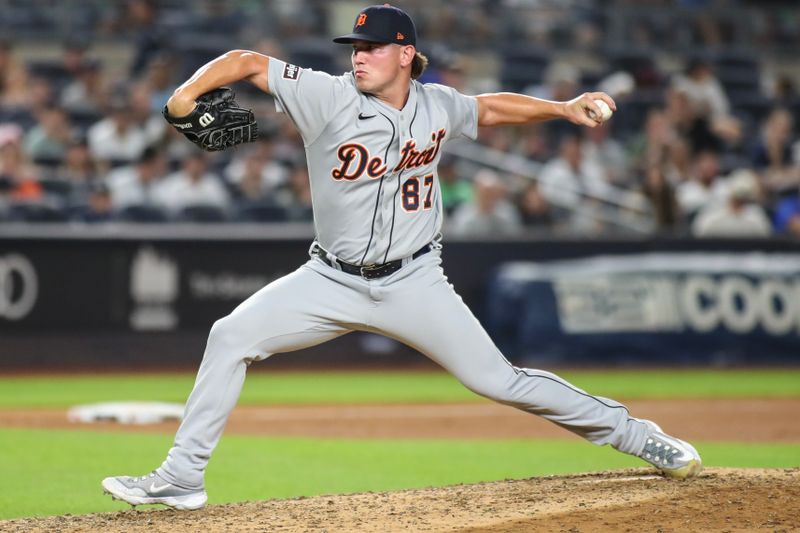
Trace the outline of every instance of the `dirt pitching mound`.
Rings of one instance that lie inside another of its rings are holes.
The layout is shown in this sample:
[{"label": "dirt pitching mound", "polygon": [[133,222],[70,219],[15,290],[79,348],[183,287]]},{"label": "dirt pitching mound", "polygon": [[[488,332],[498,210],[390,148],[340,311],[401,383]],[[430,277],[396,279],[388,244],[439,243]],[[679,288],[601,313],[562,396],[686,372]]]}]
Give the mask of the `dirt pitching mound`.
[{"label": "dirt pitching mound", "polygon": [[405,531],[452,532],[609,531],[737,531],[746,530],[793,531],[800,529],[800,469],[775,470],[714,468],[706,470],[699,478],[686,482],[669,480],[655,475],[652,469],[637,469],[568,476],[547,477],[385,493],[369,493],[216,505],[192,513],[158,509],[136,510],[91,515],[0,521],[0,531],[19,532],[174,532],[220,531],[243,532],[382,532]]}]

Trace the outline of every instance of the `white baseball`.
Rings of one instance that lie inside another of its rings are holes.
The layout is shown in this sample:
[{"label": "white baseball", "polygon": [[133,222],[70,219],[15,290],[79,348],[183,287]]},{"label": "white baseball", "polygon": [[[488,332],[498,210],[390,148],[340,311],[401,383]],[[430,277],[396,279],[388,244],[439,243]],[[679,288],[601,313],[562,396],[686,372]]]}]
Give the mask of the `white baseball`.
[{"label": "white baseball", "polygon": [[[601,113],[601,122],[604,122],[611,118],[613,113],[608,104],[603,100],[599,99],[595,99],[594,102],[599,108]],[[594,118],[595,112],[590,110],[590,114],[591,118]]]}]

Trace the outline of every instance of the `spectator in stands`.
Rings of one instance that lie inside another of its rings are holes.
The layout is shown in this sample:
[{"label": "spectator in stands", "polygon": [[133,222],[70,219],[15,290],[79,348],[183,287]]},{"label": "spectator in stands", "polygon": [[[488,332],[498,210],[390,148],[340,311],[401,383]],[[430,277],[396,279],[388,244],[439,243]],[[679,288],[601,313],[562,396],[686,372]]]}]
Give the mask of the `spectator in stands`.
[{"label": "spectator in stands", "polygon": [[793,127],[793,118],[787,109],[777,108],[772,111],[766,119],[753,149],[752,164],[760,173],[767,190],[770,194],[779,195],[784,192],[795,189],[800,185],[800,169],[797,165],[798,161],[793,161],[793,146],[796,142],[792,135]]},{"label": "spectator in stands", "polygon": [[174,76],[177,66],[175,59],[172,55],[162,53],[152,58],[148,67],[147,74],[147,82],[151,89],[151,109],[160,112],[166,104],[174,89]]},{"label": "spectator in stands", "polygon": [[490,170],[485,169],[478,172],[474,179],[475,195],[473,201],[462,205],[456,209],[451,219],[450,230],[454,235],[473,237],[488,237],[517,234],[522,230],[522,223],[519,215],[514,207],[507,199],[508,194],[507,187],[496,173]]},{"label": "spectator in stands", "polygon": [[234,190],[239,189],[243,197],[254,199],[260,196],[265,195],[286,183],[288,179],[290,165],[285,161],[275,158],[275,145],[273,139],[274,134],[267,130],[259,133],[259,139],[256,143],[235,152],[231,161],[225,168],[224,173],[226,180]]},{"label": "spectator in stands", "polygon": [[452,87],[460,91],[466,91],[467,82],[465,61],[461,54],[451,51],[450,55],[444,60],[440,70],[441,79],[440,83],[447,86]]},{"label": "spectator in stands", "polygon": [[704,207],[696,217],[692,225],[692,234],[697,237],[768,237],[771,232],[771,224],[763,208],[757,203],[759,198],[759,186],[757,177],[754,172],[748,169],[739,169],[729,179],[729,194],[725,202],[719,203],[712,203]]},{"label": "spectator in stands", "polygon": [[89,186],[83,203],[75,205],[72,211],[72,219],[76,221],[91,223],[98,223],[111,221],[114,217],[114,210],[111,193],[107,185],[101,182],[94,182]]},{"label": "spectator in stands", "polygon": [[126,10],[115,23],[119,26],[117,30],[130,34],[134,42],[134,55],[131,62],[130,73],[130,78],[138,78],[144,73],[151,60],[162,52],[168,45],[168,36],[164,34],[159,22],[158,4],[157,0],[128,0],[125,5]]},{"label": "spectator in stands", "polygon": [[[572,62],[560,61],[552,61],[544,73],[543,85],[527,87],[524,92],[533,96],[550,100],[559,101],[569,100],[571,95],[580,93],[580,71]],[[558,138],[572,134],[575,130],[575,126],[567,121],[549,121],[542,124],[543,129],[553,138]]]},{"label": "spectator in stands", "polygon": [[515,152],[529,160],[539,163],[544,163],[552,158],[553,154],[548,140],[548,136],[542,124],[533,124],[518,128],[520,135],[517,145],[514,149]]},{"label": "spectator in stands", "polygon": [[419,79],[420,83],[436,83],[446,85],[454,88],[463,93],[466,81],[465,74],[465,66],[462,56],[447,46],[437,43],[429,49],[425,55],[428,57],[430,62],[425,71]]},{"label": "spectator in stands", "polygon": [[603,178],[608,184],[619,187],[628,188],[633,186],[632,179],[628,171],[625,151],[620,143],[611,136],[611,122],[606,122],[594,128],[587,128],[582,131],[581,149],[585,166],[592,168],[596,168],[603,174]]},{"label": "spectator in stands", "polygon": [[30,77],[28,91],[30,96],[29,101],[29,109],[34,113],[44,107],[51,105],[56,101],[55,94],[55,90],[52,84],[47,79],[40,77]]},{"label": "spectator in stands", "polygon": [[594,162],[584,160],[580,139],[577,135],[566,135],[559,144],[559,156],[544,165],[539,176],[541,193],[548,202],[561,210],[569,220],[574,214],[582,211],[582,205],[586,196],[590,197],[607,191],[608,187],[601,168]]},{"label": "spectator in stands", "polygon": [[268,191],[264,188],[262,180],[262,166],[261,161],[254,152],[245,161],[244,172],[238,181],[234,184],[233,193],[236,204],[240,206],[251,204],[257,204],[266,201],[269,197]]},{"label": "spectator in stands", "polygon": [[305,155],[303,147],[303,141],[299,134],[297,129],[285,113],[280,113],[276,118],[276,127],[272,141],[272,157],[278,161],[296,161],[301,160]]},{"label": "spectator in stands", "polygon": [[41,200],[43,196],[43,190],[39,182],[39,175],[36,169],[27,159],[22,148],[22,130],[16,125],[0,125],[0,191],[9,201],[24,201]]},{"label": "spectator in stands", "polygon": [[191,156],[185,159],[180,170],[165,177],[154,189],[155,202],[163,207],[173,216],[178,216],[183,209],[193,206],[213,206],[224,212],[229,208],[230,200],[229,195],[219,176],[209,171],[207,160],[207,154],[196,149]]},{"label": "spectator in stands", "polygon": [[[170,162],[179,162],[188,157],[195,151],[196,147],[191,143],[189,143],[184,135],[178,132],[176,128],[169,127],[165,129],[165,134],[163,139],[159,145],[163,147],[164,154]],[[234,159],[240,150],[237,150],[232,154]],[[261,126],[261,121],[259,116],[259,129]]]},{"label": "spectator in stands", "polygon": [[675,134],[687,140],[695,153],[700,151],[711,150],[718,152],[722,150],[723,146],[722,140],[712,132],[707,118],[698,116],[692,106],[688,93],[678,88],[670,88],[666,94],[666,102],[665,115],[670,124],[670,128]]},{"label": "spectator in stands", "polygon": [[666,154],[665,168],[664,170],[666,178],[673,187],[690,179],[692,174],[692,150],[687,139],[676,136],[669,145]]},{"label": "spectator in stands", "polygon": [[671,144],[677,136],[665,109],[650,109],[645,120],[643,130],[631,139],[628,146],[630,166],[638,172],[644,172],[647,168],[664,160],[665,155],[668,151]]},{"label": "spectator in stands", "polygon": [[771,84],[769,97],[773,105],[782,106],[788,106],[793,104],[798,101],[799,94],[797,89],[795,80],[788,73],[781,73],[776,76]]},{"label": "spectator in stands", "polygon": [[289,173],[288,182],[269,195],[271,199],[276,204],[285,208],[291,220],[303,220],[308,221],[313,219],[311,207],[311,195],[310,182],[307,168],[304,162],[297,162],[292,165]]},{"label": "spectator in stands", "polygon": [[70,36],[63,42],[62,47],[61,67],[62,67],[66,78],[74,78],[78,76],[86,64],[90,61],[88,57],[88,51],[90,44],[86,37],[80,36]]},{"label": "spectator in stands", "polygon": [[570,95],[573,95],[579,92],[580,75],[580,71],[572,62],[560,61],[553,61],[548,65],[543,77],[543,84],[538,86],[531,86],[526,89],[526,93],[536,97],[551,100],[561,101],[571,99]]},{"label": "spectator in stands", "polygon": [[60,104],[71,114],[98,115],[106,108],[107,94],[102,73],[101,63],[97,60],[85,60],[77,72],[73,80],[65,86],[61,93]]},{"label": "spectator in stands", "polygon": [[480,128],[478,131],[478,142],[490,149],[502,152],[511,152],[515,143],[515,138],[514,131],[508,128]]},{"label": "spectator in stands", "polygon": [[249,17],[242,13],[237,5],[227,0],[207,0],[201,4],[203,8],[198,21],[198,29],[206,34],[214,33],[229,36],[236,36],[247,26],[250,21]]},{"label": "spectator in stands", "polygon": [[533,229],[543,229],[551,227],[553,223],[553,214],[547,202],[540,191],[538,183],[534,180],[530,180],[525,185],[517,197],[516,204],[522,223],[526,228]]},{"label": "spectator in stands", "polygon": [[0,91],[1,93],[5,85],[5,80],[12,67],[16,62],[13,57],[13,48],[11,40],[4,38],[0,38]]},{"label": "spectator in stands", "polygon": [[[165,55],[173,36],[164,34],[158,8],[170,12],[178,6],[153,0],[124,0],[113,35],[130,35],[136,47],[131,64],[137,83],[128,94],[106,88],[102,64],[87,57],[88,43],[82,36],[92,32],[77,33],[64,41],[52,35],[69,35],[66,18],[57,33],[36,36],[36,54],[29,46],[15,48],[9,37],[0,37],[0,121],[11,120],[24,128],[22,146],[28,156],[10,166],[35,179],[23,180],[28,194],[42,184],[47,193],[47,178],[63,176],[78,184],[76,194],[85,198],[93,176],[117,164],[137,161],[145,146],[163,142],[171,161],[183,161],[194,148],[176,130],[166,127],[160,113],[183,57]],[[769,83],[770,102],[785,107],[771,112],[754,140],[745,151],[731,150],[740,135],[730,117],[740,91],[725,93],[726,71],[720,66],[716,73],[708,61],[691,58],[685,71],[671,80],[663,108],[649,113],[645,133],[631,150],[629,165],[635,172],[611,170],[607,181],[625,184],[618,176],[641,177],[641,188],[654,204],[660,225],[672,227],[674,217],[682,216],[670,198],[675,194],[696,213],[724,187],[724,179],[696,176],[701,168],[709,168],[707,152],[717,152],[724,168],[741,166],[735,158],[744,153],[761,178],[770,206],[790,206],[792,200],[780,200],[800,189],[800,146],[792,122],[797,119],[797,74],[782,67]],[[421,5],[421,17],[444,36],[457,28],[459,35],[449,35],[451,44],[468,43],[473,46],[504,33],[497,20],[508,17],[511,24],[536,19],[538,31],[520,24],[518,37],[533,36],[547,40],[585,34],[576,19],[587,15],[561,5],[544,17],[523,6],[510,7],[501,2],[474,2],[467,5]],[[276,189],[288,190],[289,171],[282,160],[293,160],[303,149],[296,131],[283,113],[274,121],[271,112],[258,112],[260,130],[273,123],[283,130],[276,140],[257,145],[265,152],[257,157],[245,149],[222,154],[222,159],[232,158],[224,173],[230,189],[255,202],[269,197]],[[546,128],[572,126],[556,122],[517,129],[487,129],[480,131],[480,142],[498,150],[516,153],[532,161],[547,164],[546,183],[539,184],[538,195],[567,196],[570,182],[585,179],[581,172],[568,172],[564,182],[547,180],[556,154],[551,139],[559,138]],[[293,44],[281,35],[314,34],[330,14],[326,3],[295,3],[263,3],[254,12],[274,14],[265,24],[286,24],[269,33],[277,39],[257,46],[263,52],[276,57],[287,56],[270,47]],[[541,85],[528,87],[537,96],[555,99],[578,92],[583,74],[573,64],[551,60]],[[447,49],[441,61],[432,61],[433,75],[439,62],[439,79],[452,86],[496,83],[486,78],[464,79],[473,49],[464,46],[462,55]],[[472,199],[473,187],[443,163],[440,168],[441,193],[446,212]],[[52,103],[57,102],[65,109],[71,125],[85,133],[93,126],[88,145],[75,145],[62,134],[48,134],[49,115],[58,115]],[[770,19],[774,31],[763,33],[763,43],[740,42],[743,47],[800,42],[792,24],[785,25],[765,8],[760,16]],[[651,24],[651,44],[686,35],[699,25],[671,28],[674,16],[658,24],[646,14],[631,32]],[[582,142],[582,158],[594,169],[621,168],[596,143]],[[199,6],[187,4],[181,28],[197,29],[198,14],[229,7],[217,1]],[[54,78],[71,80],[61,92],[45,68],[39,73],[35,64],[61,68]],[[64,164],[52,170],[30,164],[57,158],[66,153]],[[746,115],[762,116],[764,103],[747,101]],[[218,18],[204,17],[211,30],[224,30],[225,24]],[[590,136],[603,134],[605,127],[585,131]],[[42,61],[47,46],[53,61]],[[120,95],[120,101],[109,102],[108,94]],[[118,118],[123,108],[129,108],[128,118]],[[551,204],[551,217],[560,214],[556,205]],[[575,209],[581,212],[587,205],[578,200]],[[559,27],[567,20],[576,22],[568,28]],[[717,24],[713,13],[704,23]],[[95,155],[102,164],[100,169],[92,162]],[[223,21],[238,24],[235,16]],[[597,141],[603,144],[614,137],[605,137]],[[584,83],[593,73],[585,72]],[[576,51],[574,38],[569,45]]]},{"label": "spectator in stands", "polygon": [[687,25],[691,30],[692,38],[692,42],[703,47],[712,48],[718,48],[724,45],[723,32],[718,16],[711,14],[700,8],[705,7],[710,8],[713,2],[709,0],[682,0],[675,3],[691,8],[697,8],[689,18]]},{"label": "spectator in stands", "polygon": [[52,104],[53,100],[53,89],[51,84],[44,78],[29,75],[25,69],[17,71],[13,68],[6,80],[7,84],[4,91],[0,96],[0,113],[10,113],[9,120],[13,122],[26,131],[37,124],[36,113],[43,108]]},{"label": "spectator in stands", "polygon": [[61,165],[57,167],[56,174],[59,178],[70,181],[77,185],[94,181],[98,178],[98,171],[96,163],[92,157],[86,139],[82,137],[73,137],[67,146],[64,158]]},{"label": "spectator in stands", "polygon": [[642,186],[642,193],[648,200],[652,208],[657,232],[673,232],[681,227],[682,218],[674,187],[667,177],[662,165],[655,163],[647,168],[644,182]]},{"label": "spectator in stands", "polygon": [[24,66],[14,57],[13,46],[10,40],[2,39],[0,42],[0,106],[7,107],[27,107],[30,97],[29,92],[28,74]]},{"label": "spectator in stands", "polygon": [[688,222],[692,221],[700,209],[710,204],[724,202],[728,195],[727,183],[720,176],[720,168],[719,153],[708,150],[704,150],[696,155],[693,162],[693,173],[691,179],[678,185],[677,190],[678,202],[681,210]]},{"label": "spectator in stands", "polygon": [[67,148],[73,137],[73,132],[66,113],[61,107],[51,104],[37,111],[36,115],[39,122],[25,135],[23,146],[26,156],[36,162],[47,162],[57,164],[64,158]]},{"label": "spectator in stands", "polygon": [[88,141],[90,150],[93,157],[104,166],[115,166],[135,162],[141,157],[147,146],[148,137],[144,130],[135,123],[130,102],[126,94],[116,94],[110,103],[110,115],[91,126],[88,131]]},{"label": "spectator in stands", "polygon": [[143,151],[134,165],[120,167],[112,171],[106,178],[106,183],[111,193],[111,199],[115,210],[120,210],[130,206],[142,205],[147,206],[158,206],[155,190],[165,174],[166,164],[164,157],[158,150],[152,147],[148,147]]},{"label": "spectator in stands", "polygon": [[438,167],[438,174],[442,203],[445,215],[450,215],[461,205],[472,201],[474,194],[472,183],[462,177],[457,168],[455,157],[446,152],[442,154]]},{"label": "spectator in stands", "polygon": [[694,57],[689,60],[685,72],[676,76],[672,82],[672,88],[676,94],[682,94],[686,96],[696,128],[705,127],[715,136],[729,143],[737,143],[741,138],[741,124],[731,113],[730,102],[710,63],[702,57]]},{"label": "spectator in stands", "polygon": [[672,87],[686,95],[694,116],[712,120],[730,117],[730,104],[727,96],[721,84],[715,75],[711,64],[703,58],[698,56],[689,59],[684,73],[676,75],[672,81]]},{"label": "spectator in stands", "polygon": [[167,124],[161,113],[161,109],[154,109],[152,105],[152,93],[151,88],[147,82],[139,82],[132,85],[130,91],[130,97],[131,113],[134,123],[145,135],[145,141],[148,146],[159,144],[164,141]]},{"label": "spectator in stands", "polygon": [[74,138],[67,147],[63,161],[54,171],[54,177],[69,183],[73,193],[72,203],[83,203],[88,195],[90,187],[98,181],[98,171],[96,163],[92,158],[86,140],[82,138]]},{"label": "spectator in stands", "polygon": [[775,231],[780,234],[791,236],[796,238],[800,238],[800,195],[794,195],[783,199],[776,205],[773,221]]}]

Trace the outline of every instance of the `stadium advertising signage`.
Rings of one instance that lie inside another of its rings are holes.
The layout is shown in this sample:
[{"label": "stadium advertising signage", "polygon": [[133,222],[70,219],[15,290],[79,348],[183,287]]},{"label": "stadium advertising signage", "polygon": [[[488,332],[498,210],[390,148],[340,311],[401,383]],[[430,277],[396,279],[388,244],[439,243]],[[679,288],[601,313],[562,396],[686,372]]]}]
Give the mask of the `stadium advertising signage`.
[{"label": "stadium advertising signage", "polygon": [[[538,247],[509,243],[485,244],[493,252],[464,260],[475,243],[448,243],[445,252],[445,266],[460,293],[471,302],[498,346],[517,364],[620,363],[647,364],[694,363],[747,364],[795,362],[800,358],[800,251],[668,251],[639,254],[631,243],[629,254],[600,242],[593,248],[584,243]],[[0,334],[35,334],[36,338],[116,332],[139,334],[196,331],[205,334],[211,325],[260,288],[296,268],[306,259],[307,240],[208,242],[199,247],[194,241],[130,240],[17,241],[0,249]],[[521,261],[520,252],[550,251],[553,255]]]},{"label": "stadium advertising signage", "polygon": [[306,258],[307,242],[282,242],[256,249],[247,244],[228,246],[217,243],[207,246],[198,246],[192,242],[124,242],[77,240],[58,244],[47,241],[30,241],[0,249],[0,332],[35,332],[44,336],[68,332],[77,335],[98,331],[171,332],[181,330],[207,330],[215,321],[231,312],[239,303],[270,282],[292,271]]},{"label": "stadium advertising signage", "polygon": [[497,341],[521,356],[573,360],[635,359],[654,362],[756,362],[773,358],[797,358],[800,353],[800,254],[734,253],[660,253],[597,257],[562,261],[509,263],[500,268],[491,286],[488,321]]}]

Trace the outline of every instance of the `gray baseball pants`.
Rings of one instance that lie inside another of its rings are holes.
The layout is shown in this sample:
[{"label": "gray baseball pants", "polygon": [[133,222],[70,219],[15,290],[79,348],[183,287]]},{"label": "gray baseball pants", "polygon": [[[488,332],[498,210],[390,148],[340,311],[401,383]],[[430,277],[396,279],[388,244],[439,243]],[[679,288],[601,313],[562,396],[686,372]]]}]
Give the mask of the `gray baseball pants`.
[{"label": "gray baseball pants", "polygon": [[333,268],[314,257],[294,272],[268,285],[240,304],[231,314],[215,323],[210,332],[204,357],[172,447],[158,474],[171,483],[188,488],[203,488],[205,468],[240,394],[248,365],[276,353],[287,352],[319,344],[355,330],[380,333],[411,346],[443,367],[475,393],[545,418],[599,445],[608,444],[623,452],[637,454],[643,448],[647,426],[629,415],[627,408],[612,400],[590,395],[551,373],[515,367],[507,361],[449,283],[440,266],[440,251],[433,250],[386,277],[369,281]]}]

